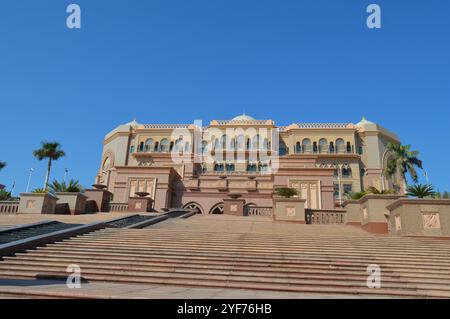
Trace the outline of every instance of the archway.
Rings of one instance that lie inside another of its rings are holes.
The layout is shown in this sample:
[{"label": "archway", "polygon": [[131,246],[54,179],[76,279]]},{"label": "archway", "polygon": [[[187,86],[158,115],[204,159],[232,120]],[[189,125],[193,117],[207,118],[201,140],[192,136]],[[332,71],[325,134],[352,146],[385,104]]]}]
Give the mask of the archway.
[{"label": "archway", "polygon": [[203,211],[202,206],[195,202],[191,202],[189,203],[188,203],[182,208],[186,209],[190,209],[194,211],[196,211],[197,214],[203,214]]},{"label": "archway", "polygon": [[209,213],[210,214],[223,214],[224,212],[224,203],[219,203],[215,205],[214,205],[211,209]]}]

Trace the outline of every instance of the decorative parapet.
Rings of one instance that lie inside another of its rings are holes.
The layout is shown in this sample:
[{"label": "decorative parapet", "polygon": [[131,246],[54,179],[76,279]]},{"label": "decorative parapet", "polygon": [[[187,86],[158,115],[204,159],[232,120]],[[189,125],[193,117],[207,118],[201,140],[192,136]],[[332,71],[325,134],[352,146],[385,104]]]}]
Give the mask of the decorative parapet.
[{"label": "decorative parapet", "polygon": [[145,129],[171,129],[184,128],[188,129],[192,124],[143,124],[141,127]]},{"label": "decorative parapet", "polygon": [[390,212],[389,216],[390,230],[391,234],[395,236],[415,236],[450,237],[450,200],[446,199],[420,199],[402,198],[388,205],[387,208]]},{"label": "decorative parapet", "polygon": [[0,214],[14,214],[18,213],[19,207],[19,201],[0,201]]},{"label": "decorative parapet", "polygon": [[127,212],[128,210],[128,203],[109,203],[108,206],[108,212]]},{"label": "decorative parapet", "polygon": [[347,223],[346,218],[347,215],[345,210],[333,210],[313,209],[306,209],[306,220],[308,224],[338,224],[342,225]]}]

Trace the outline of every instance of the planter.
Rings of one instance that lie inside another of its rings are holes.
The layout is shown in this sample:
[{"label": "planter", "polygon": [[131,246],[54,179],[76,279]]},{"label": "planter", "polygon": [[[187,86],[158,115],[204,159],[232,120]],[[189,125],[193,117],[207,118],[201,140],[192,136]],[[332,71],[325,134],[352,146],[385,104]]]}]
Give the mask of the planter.
[{"label": "planter", "polygon": [[147,212],[151,212],[152,210],[152,206],[153,202],[152,198],[148,197],[130,197],[128,203],[128,212],[137,213]]},{"label": "planter", "polygon": [[389,227],[388,223],[389,217],[389,211],[386,207],[397,200],[403,198],[407,197],[403,195],[381,195],[369,194],[371,195],[366,195],[359,200],[361,217],[361,227],[365,230],[372,233],[385,234],[389,234]]},{"label": "planter", "polygon": [[103,188],[101,189],[98,188],[94,189],[89,189],[85,190],[84,195],[87,196],[87,205],[86,213],[107,212],[109,211],[109,205],[112,193],[107,190]]},{"label": "planter", "polygon": [[450,200],[446,199],[409,199],[406,198],[397,200],[386,207],[390,212],[389,218],[391,229],[391,234],[395,236],[419,236],[442,237],[450,237]]},{"label": "planter", "polygon": [[348,225],[361,226],[362,219],[361,214],[361,210],[359,200],[348,200],[343,203],[342,207],[346,210],[347,222]]},{"label": "planter", "polygon": [[231,193],[229,196],[232,198],[226,198],[223,199],[224,205],[224,210],[223,214],[225,215],[244,216],[244,213],[245,199],[241,199],[240,200],[241,194],[234,194],[236,195],[240,195],[240,196],[236,197],[231,197],[232,195]]},{"label": "planter", "polygon": [[62,192],[55,193],[59,199],[57,203],[58,205],[63,204],[67,204],[69,208],[69,213],[72,215],[84,214],[86,211],[86,201],[88,197],[85,195],[81,193],[75,192],[77,193],[63,192]]},{"label": "planter", "polygon": [[274,215],[274,219],[280,221],[292,221],[304,224],[306,223],[305,218],[305,208],[306,200],[298,198],[289,198],[274,196],[273,199]]},{"label": "planter", "polygon": [[54,214],[55,212],[56,205],[58,198],[50,194],[26,193],[22,193],[20,196],[19,209],[19,213],[28,214]]}]

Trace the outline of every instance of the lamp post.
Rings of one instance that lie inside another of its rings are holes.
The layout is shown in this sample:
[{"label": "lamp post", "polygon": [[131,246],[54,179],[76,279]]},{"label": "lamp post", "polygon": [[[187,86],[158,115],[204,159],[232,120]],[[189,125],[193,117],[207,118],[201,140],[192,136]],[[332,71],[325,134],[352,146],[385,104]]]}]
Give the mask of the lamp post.
[{"label": "lamp post", "polygon": [[66,182],[67,174],[68,174],[68,170],[66,167],[65,170],[63,180],[64,184]]},{"label": "lamp post", "polygon": [[341,168],[338,164],[338,179],[339,195],[339,199],[340,207],[342,207],[342,196],[341,179]]},{"label": "lamp post", "polygon": [[423,169],[423,173],[426,180],[426,184],[429,184],[429,179],[427,170]]},{"label": "lamp post", "polygon": [[34,170],[33,168],[30,168],[29,173],[28,181],[26,191],[27,193],[29,190],[31,180],[32,174]]}]

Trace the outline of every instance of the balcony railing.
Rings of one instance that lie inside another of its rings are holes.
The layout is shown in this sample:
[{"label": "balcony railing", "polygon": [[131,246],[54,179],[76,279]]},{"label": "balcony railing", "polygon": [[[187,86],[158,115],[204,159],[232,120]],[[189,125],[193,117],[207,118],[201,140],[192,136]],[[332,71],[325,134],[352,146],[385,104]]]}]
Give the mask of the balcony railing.
[{"label": "balcony railing", "polygon": [[14,214],[18,213],[19,207],[19,201],[0,201],[0,213],[3,214]]},{"label": "balcony railing", "polygon": [[108,211],[111,212],[127,212],[128,210],[128,203],[109,203]]},{"label": "balcony railing", "polygon": [[268,217],[272,216],[273,212],[273,208],[271,207],[262,207],[254,206],[250,206],[246,208],[246,216],[259,216]]},{"label": "balcony railing", "polygon": [[327,210],[309,209],[305,210],[307,224],[346,224],[346,212],[337,210]]}]

